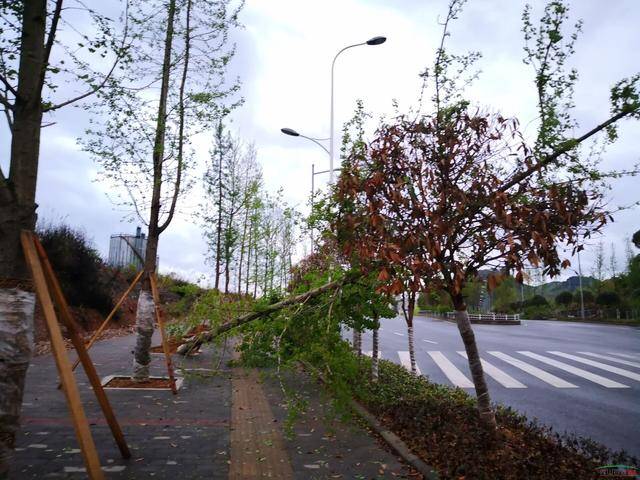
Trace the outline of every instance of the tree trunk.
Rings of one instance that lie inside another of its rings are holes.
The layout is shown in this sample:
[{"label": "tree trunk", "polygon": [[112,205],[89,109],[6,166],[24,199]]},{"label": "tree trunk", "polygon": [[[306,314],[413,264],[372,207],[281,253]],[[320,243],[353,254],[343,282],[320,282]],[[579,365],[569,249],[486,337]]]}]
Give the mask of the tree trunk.
[{"label": "tree trunk", "polygon": [[23,395],[25,375],[30,361],[33,339],[33,319],[35,300],[20,243],[20,233],[22,229],[35,230],[36,210],[35,197],[39,155],[40,131],[42,119],[41,80],[45,65],[45,34],[46,0],[34,0],[23,3],[21,40],[17,95],[13,110],[13,123],[8,180],[0,174],[0,350],[2,357],[0,364],[0,478],[7,475],[13,452]]},{"label": "tree trunk", "polygon": [[156,262],[159,238],[159,223],[162,180],[166,126],[166,115],[168,92],[171,69],[171,56],[175,10],[175,0],[171,0],[168,5],[167,29],[165,40],[161,87],[153,155],[153,169],[154,177],[150,211],[149,226],[144,268],[145,275],[138,301],[136,316],[136,345],[134,350],[133,367],[133,377],[138,380],[146,380],[149,376],[150,352],[151,340],[154,328],[154,318],[155,308],[152,295],[149,276],[156,272]]},{"label": "tree trunk", "polygon": [[460,334],[464,344],[468,360],[470,370],[476,393],[479,413],[481,420],[488,425],[495,428],[496,424],[495,414],[491,406],[491,398],[486,383],[473,330],[471,326],[467,309],[461,294],[453,298],[456,321]]},{"label": "tree trunk", "polygon": [[403,294],[403,311],[407,325],[409,354],[410,358],[411,373],[417,374],[415,355],[414,341],[413,320],[414,315],[416,292],[410,292],[407,294],[408,300],[405,305],[405,294]]},{"label": "tree trunk", "polygon": [[318,296],[328,291],[339,288],[358,279],[360,274],[349,274],[344,278],[332,281],[319,287],[297,295],[289,297],[279,302],[267,306],[261,307],[259,311],[253,311],[234,319],[234,320],[224,323],[212,331],[206,331],[198,334],[188,340],[178,348],[177,353],[182,354],[187,354],[197,348],[204,343],[208,342],[220,335],[233,329],[254,321],[286,307],[296,304],[304,304],[307,300]]},{"label": "tree trunk", "polygon": [[358,356],[362,356],[362,332],[354,328],[353,331],[353,337],[352,346],[354,351],[356,352]]},{"label": "tree trunk", "polygon": [[249,230],[248,248],[247,255],[247,265],[246,269],[245,288],[245,295],[248,295],[249,291],[250,274],[251,268],[252,239],[253,227],[254,226],[250,225]]},{"label": "tree trunk", "polygon": [[371,373],[372,379],[375,383],[378,381],[379,359],[379,328],[380,327],[376,326],[373,331],[372,354]]},{"label": "tree trunk", "polygon": [[[221,271],[222,251],[221,245],[223,204],[223,192],[222,177],[223,171],[222,167],[223,163],[223,151],[221,147],[220,153],[218,173],[218,206],[217,233],[216,252],[215,283],[214,288],[219,291],[219,284]],[[222,124],[217,128],[222,129]],[[222,138],[222,133],[219,134]]]},{"label": "tree trunk", "polygon": [[249,212],[249,207],[247,204],[243,224],[243,230],[241,239],[240,252],[240,256],[238,264],[238,281],[237,293],[240,295],[242,291],[242,273],[244,257],[246,247],[247,239],[247,232]]},{"label": "tree trunk", "polygon": [[254,275],[253,279],[254,281],[254,290],[253,294],[254,298],[257,298],[258,275],[258,245],[256,240],[256,247],[254,251]]}]

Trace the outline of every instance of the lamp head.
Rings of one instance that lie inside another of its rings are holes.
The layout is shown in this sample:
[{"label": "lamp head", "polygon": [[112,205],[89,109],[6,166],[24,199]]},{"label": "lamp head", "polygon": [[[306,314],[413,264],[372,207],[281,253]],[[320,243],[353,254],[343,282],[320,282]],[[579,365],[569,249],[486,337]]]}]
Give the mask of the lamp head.
[{"label": "lamp head", "polygon": [[385,42],[386,41],[386,37],[382,36],[377,36],[370,39],[365,43],[368,45],[379,45]]},{"label": "lamp head", "polygon": [[288,128],[281,128],[281,132],[284,134],[296,137],[300,135],[298,132],[292,129]]}]

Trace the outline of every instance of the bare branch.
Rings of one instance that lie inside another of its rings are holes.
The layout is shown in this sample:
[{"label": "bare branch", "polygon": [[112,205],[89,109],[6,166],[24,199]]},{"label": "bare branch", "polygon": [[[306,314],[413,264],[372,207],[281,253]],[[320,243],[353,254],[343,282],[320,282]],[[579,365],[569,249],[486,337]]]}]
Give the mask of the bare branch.
[{"label": "bare branch", "polygon": [[[18,96],[17,93],[16,89],[12,86],[4,75],[0,74],[0,80],[5,86],[8,91],[9,91],[16,97]],[[6,95],[5,97],[5,102],[6,100]]]},{"label": "bare branch", "polygon": [[[104,87],[110,79],[117,66],[122,58],[128,35],[128,16],[125,11],[125,23],[123,37],[118,54],[117,54],[113,64],[107,74],[100,83],[92,88],[88,91],[82,94],[56,105],[53,105],[43,108],[43,112],[53,111],[79,101],[96,93]],[[63,0],[58,0],[58,4],[61,6]],[[126,7],[128,10],[128,1]],[[44,75],[43,80],[44,82]]]},{"label": "bare branch", "polygon": [[47,38],[42,66],[42,70],[40,74],[40,80],[37,89],[38,92],[42,92],[45,81],[46,71],[49,65],[49,60],[52,48],[54,43],[58,25],[60,19],[63,1],[64,0],[57,0],[51,21],[49,32]]},{"label": "bare branch", "polygon": [[514,175],[511,179],[507,181],[499,188],[498,192],[505,192],[514,186],[518,184],[536,172],[548,165],[553,163],[562,155],[572,150],[578,145],[584,141],[615,123],[622,118],[638,110],[638,108],[634,109],[627,109],[623,110],[578,138],[564,142],[550,155],[545,157],[537,163],[525,170]]}]

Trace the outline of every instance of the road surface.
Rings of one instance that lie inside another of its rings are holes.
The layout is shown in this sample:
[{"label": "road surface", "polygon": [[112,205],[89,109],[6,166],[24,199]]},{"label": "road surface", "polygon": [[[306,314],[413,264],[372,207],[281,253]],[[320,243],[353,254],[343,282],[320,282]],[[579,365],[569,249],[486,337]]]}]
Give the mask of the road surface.
[{"label": "road surface", "polygon": [[[531,418],[535,417],[559,432],[565,431],[592,438],[614,449],[624,449],[640,458],[640,328],[636,327],[565,322],[525,320],[518,326],[473,325],[480,354],[485,366],[485,374],[493,401],[511,406]],[[437,383],[459,386],[469,393],[474,394],[463,345],[456,324],[447,321],[419,316],[414,319],[414,333],[417,365],[421,373]],[[381,357],[409,367],[406,325],[402,317],[382,320],[380,339]],[[371,332],[363,335],[363,351],[371,350]]]}]

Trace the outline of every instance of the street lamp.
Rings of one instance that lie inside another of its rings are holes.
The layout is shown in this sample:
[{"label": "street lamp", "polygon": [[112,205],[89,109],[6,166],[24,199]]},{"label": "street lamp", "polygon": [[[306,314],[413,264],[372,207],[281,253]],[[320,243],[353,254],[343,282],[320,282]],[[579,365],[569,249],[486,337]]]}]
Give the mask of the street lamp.
[{"label": "street lamp", "polygon": [[[301,137],[307,139],[311,141],[322,148],[329,155],[329,150],[323,145],[318,142],[327,140],[329,139],[324,139],[309,137],[305,135],[301,134],[295,130],[286,127],[280,129],[283,134],[295,137]],[[329,170],[319,172],[315,172],[315,164],[312,164],[311,183],[311,207],[313,210],[315,187],[315,176],[319,174],[329,172]],[[311,251],[313,251],[315,244],[313,229],[310,230],[311,244]]]},{"label": "street lamp", "polygon": [[376,36],[366,41],[366,42],[350,45],[343,48],[336,54],[333,60],[331,70],[331,97],[330,120],[330,140],[329,138],[330,145],[329,149],[330,163],[329,174],[330,172],[330,184],[334,184],[334,69],[336,60],[341,53],[350,48],[365,45],[373,46],[382,44],[386,41],[386,37],[382,36]]},{"label": "street lamp", "polygon": [[329,153],[326,147],[318,141],[325,141],[329,139],[324,138],[324,139],[308,137],[290,128],[281,128],[282,133],[287,135],[297,137],[301,137],[309,140],[321,147],[328,155]]}]

